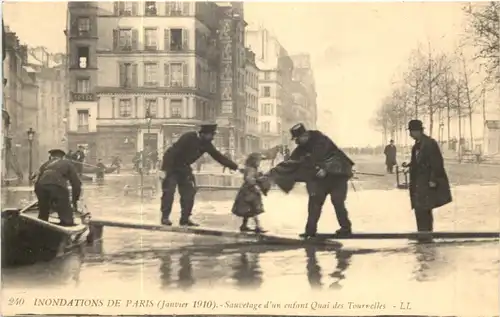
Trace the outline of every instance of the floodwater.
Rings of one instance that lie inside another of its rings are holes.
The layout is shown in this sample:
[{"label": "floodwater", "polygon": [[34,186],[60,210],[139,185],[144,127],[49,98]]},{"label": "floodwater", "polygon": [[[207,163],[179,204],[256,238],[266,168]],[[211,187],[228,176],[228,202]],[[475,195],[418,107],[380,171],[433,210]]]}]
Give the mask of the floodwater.
[{"label": "floodwater", "polygon": [[[237,244],[233,241],[218,238],[136,230],[105,228],[103,243],[87,248],[83,254],[74,254],[52,262],[21,268],[3,270],[3,287],[7,289],[64,289],[65,294],[79,293],[92,288],[96,293],[103,289],[119,292],[125,287],[133,294],[143,292],[168,294],[172,290],[243,289],[269,293],[283,293],[291,288],[300,294],[312,291],[331,292],[333,297],[357,299],[370,297],[370,303],[390,300],[414,302],[413,313],[445,314],[470,312],[476,315],[497,315],[499,304],[499,265],[500,253],[497,241],[443,241],[430,244],[417,244],[405,241],[392,241],[344,240],[342,249],[273,247]],[[349,194],[348,207],[355,232],[393,232],[414,231],[415,225],[406,190],[379,190],[358,181]],[[435,211],[435,231],[500,231],[500,185],[467,185],[453,188],[454,203]],[[159,195],[151,197],[151,192],[146,192],[143,199],[135,192],[124,194],[123,187],[139,182],[137,177],[108,176],[103,186],[91,184],[84,189],[84,199],[94,218],[154,223],[159,223]],[[261,219],[266,229],[277,234],[297,234],[303,231],[306,217],[307,197],[304,188],[298,188],[293,194],[287,195],[274,190],[265,199],[266,212]],[[198,192],[193,218],[207,227],[238,230],[239,222],[229,212],[236,192]],[[338,228],[331,204],[326,201],[319,227],[319,232],[332,232]],[[8,192],[3,194],[3,204],[14,204],[29,193]],[[177,221],[179,209],[176,203],[172,221]]]}]

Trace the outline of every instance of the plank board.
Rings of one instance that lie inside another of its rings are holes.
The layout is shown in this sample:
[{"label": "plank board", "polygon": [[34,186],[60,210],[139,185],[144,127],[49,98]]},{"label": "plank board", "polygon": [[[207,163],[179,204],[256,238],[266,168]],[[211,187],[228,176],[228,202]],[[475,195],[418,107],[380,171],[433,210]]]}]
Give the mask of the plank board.
[{"label": "plank board", "polygon": [[487,238],[500,239],[500,232],[407,232],[405,233],[353,233],[348,236],[339,236],[333,233],[318,233],[317,237],[321,239],[333,239],[337,240],[350,239],[370,239],[374,240],[387,239],[407,239],[428,238],[430,237],[438,239],[459,239],[482,238]]},{"label": "plank board", "polygon": [[287,245],[324,245],[341,247],[342,246],[339,242],[322,239],[303,240],[299,238],[280,236],[268,234],[245,233],[206,228],[194,227],[189,227],[167,226],[154,224],[122,222],[105,220],[91,220],[91,226],[123,228],[132,229],[139,229],[153,231],[167,232],[200,235],[240,239],[249,239],[265,243]]}]

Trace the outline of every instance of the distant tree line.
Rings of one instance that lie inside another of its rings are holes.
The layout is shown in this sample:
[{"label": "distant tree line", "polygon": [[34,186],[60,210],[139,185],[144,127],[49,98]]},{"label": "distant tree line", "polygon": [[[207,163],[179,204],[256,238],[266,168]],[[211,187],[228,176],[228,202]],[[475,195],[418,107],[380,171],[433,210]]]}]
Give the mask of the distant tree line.
[{"label": "distant tree line", "polygon": [[[482,108],[483,118],[485,122],[485,92],[500,87],[500,25],[499,21],[500,9],[500,2],[489,2],[468,5],[463,9],[467,17],[467,26],[464,31],[465,35],[453,54],[436,53],[429,42],[425,50],[420,47],[414,50],[409,59],[408,67],[403,74],[398,74],[402,79],[399,83],[395,84],[392,92],[384,98],[374,116],[372,124],[379,131],[384,134],[385,139],[392,138],[403,133],[409,120],[416,118],[425,118],[428,124],[427,133],[432,135],[437,127],[439,140],[452,142],[450,128],[452,119],[458,119],[458,136],[469,139],[472,150],[473,142],[472,116],[478,108]],[[463,137],[463,122],[468,122],[470,135]],[[471,58],[466,58],[464,52],[473,49],[475,55]],[[443,131],[445,125],[447,131]]]}]

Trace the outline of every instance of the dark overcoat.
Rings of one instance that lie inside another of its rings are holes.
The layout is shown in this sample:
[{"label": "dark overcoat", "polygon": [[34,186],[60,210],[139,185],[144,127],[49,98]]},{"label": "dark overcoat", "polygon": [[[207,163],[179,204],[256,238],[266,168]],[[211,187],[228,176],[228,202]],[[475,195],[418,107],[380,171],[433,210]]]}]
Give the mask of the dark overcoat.
[{"label": "dark overcoat", "polygon": [[393,145],[387,145],[384,150],[384,154],[386,159],[385,162],[386,165],[392,166],[397,165],[397,158],[396,160],[397,154],[397,150],[395,146]]},{"label": "dark overcoat", "polygon": [[[412,147],[411,160],[409,164],[410,174],[410,184],[409,189],[412,209],[428,210],[440,207],[451,202],[452,200],[450,185],[444,166],[444,161],[439,146],[435,140],[425,135]],[[433,189],[429,184],[431,181],[437,184]]]}]

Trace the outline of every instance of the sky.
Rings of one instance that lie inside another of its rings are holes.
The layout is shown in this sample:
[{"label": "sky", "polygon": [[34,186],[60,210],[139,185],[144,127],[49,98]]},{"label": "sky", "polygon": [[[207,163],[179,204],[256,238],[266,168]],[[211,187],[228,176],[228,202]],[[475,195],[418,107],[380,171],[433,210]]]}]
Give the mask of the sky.
[{"label": "sky", "polygon": [[[430,42],[433,50],[445,52],[453,51],[464,26],[464,17],[461,7],[463,3],[444,2],[440,3],[399,3],[383,2],[379,3],[291,2],[247,2],[245,6],[245,20],[251,24],[260,24],[274,33],[290,54],[307,53],[311,55],[318,96],[318,128],[330,136],[341,146],[355,146],[378,145],[386,141],[370,124],[371,118],[384,97],[389,94],[398,76],[404,69],[411,51],[421,45],[427,47]],[[21,41],[34,46],[46,46],[50,52],[65,52],[64,30],[66,18],[66,2],[8,2],[3,4],[4,22],[20,36]]]}]

